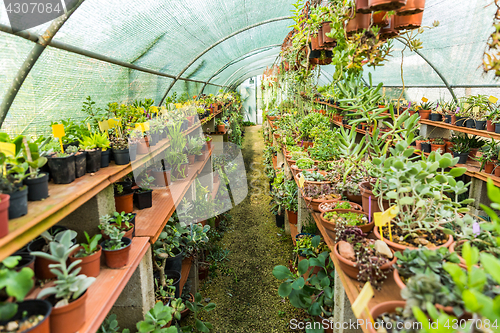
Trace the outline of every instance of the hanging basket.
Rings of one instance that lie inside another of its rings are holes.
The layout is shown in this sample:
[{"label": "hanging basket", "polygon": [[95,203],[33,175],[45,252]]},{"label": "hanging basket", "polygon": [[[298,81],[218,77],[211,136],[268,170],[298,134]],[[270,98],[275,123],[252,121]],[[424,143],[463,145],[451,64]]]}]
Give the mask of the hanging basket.
[{"label": "hanging basket", "polygon": [[407,0],[369,0],[369,3],[371,11],[388,11],[395,10],[399,9],[407,4]]},{"label": "hanging basket", "polygon": [[423,12],[420,12],[422,13],[412,15],[400,16],[394,16],[395,22],[395,29],[398,30],[407,30],[419,28],[421,25],[422,20],[423,16]]},{"label": "hanging basket", "polygon": [[388,25],[389,24],[389,20],[387,16],[386,17],[387,12],[385,11],[382,11],[375,13],[372,15],[373,19],[373,25],[375,26],[384,27]]},{"label": "hanging basket", "polygon": [[331,31],[331,22],[329,21],[327,22],[323,22],[321,32],[322,30],[322,35],[324,46],[335,46],[336,42],[335,39],[332,38],[327,36],[326,34],[329,34]]},{"label": "hanging basket", "polygon": [[355,4],[356,6],[356,12],[358,13],[367,14],[371,13],[371,10],[369,4],[369,0],[356,0]]},{"label": "hanging basket", "polygon": [[346,26],[346,31],[348,34],[353,33],[364,30],[369,28],[371,18],[371,14],[360,14],[358,13],[352,20],[348,21],[347,25]]},{"label": "hanging basket", "polygon": [[380,30],[380,34],[383,39],[391,38],[396,36],[398,35],[398,31],[396,28],[396,16],[393,15],[388,21],[389,23]]},{"label": "hanging basket", "polygon": [[425,0],[407,0],[407,4],[396,11],[396,14],[399,16],[413,15],[416,14],[423,12],[425,7]]}]

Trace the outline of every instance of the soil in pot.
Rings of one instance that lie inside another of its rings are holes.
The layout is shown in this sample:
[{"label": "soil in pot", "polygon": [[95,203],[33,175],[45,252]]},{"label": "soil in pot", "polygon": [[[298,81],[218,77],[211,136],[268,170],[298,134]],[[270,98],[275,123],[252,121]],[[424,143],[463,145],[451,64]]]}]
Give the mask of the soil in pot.
[{"label": "soil in pot", "polygon": [[179,298],[180,296],[180,290],[179,286],[181,279],[181,271],[167,270],[165,272],[165,278],[168,279],[172,279],[174,280],[172,285],[176,288],[175,294],[175,298]]},{"label": "soil in pot", "polygon": [[[78,299],[74,300],[67,305],[62,306],[57,308],[53,308],[50,317],[50,333],[73,333],[78,331],[82,327],[84,323],[86,318],[85,313],[85,306],[88,292],[84,292]],[[52,297],[47,300],[54,305],[56,302]]]},{"label": "soil in pot", "polygon": [[283,228],[284,224],[285,218],[284,214],[280,215],[275,215],[275,222],[277,227],[279,228]]},{"label": "soil in pot", "polygon": [[[25,300],[25,301],[18,303],[18,311],[10,320],[4,321],[0,321],[0,325],[4,327],[12,325],[16,326],[17,328],[14,332],[46,333],[50,333],[50,320],[49,318],[52,311],[52,306],[47,300]],[[6,332],[3,329],[2,332]]]},{"label": "soil in pot", "polygon": [[123,267],[127,265],[129,260],[129,254],[132,242],[130,238],[123,237],[122,242],[126,245],[123,248],[115,250],[107,250],[105,246],[107,241],[102,242],[100,245],[104,254],[106,261],[106,265],[110,268],[119,268]]},{"label": "soil in pot", "polygon": [[24,189],[22,189],[12,193],[9,193],[10,197],[9,201],[8,212],[9,220],[17,218],[26,215],[28,212],[28,187],[24,185]]},{"label": "soil in pot", "polygon": [[98,244],[98,250],[91,255],[83,257],[77,257],[77,254],[84,248],[81,246],[76,249],[75,253],[69,257],[69,261],[72,263],[78,260],[82,261],[76,266],[81,268],[80,274],[84,274],[90,277],[97,277],[100,272],[100,260],[102,252],[101,246]]},{"label": "soil in pot", "polygon": [[346,223],[350,226],[356,226],[360,228],[364,233],[369,233],[373,229],[374,225],[373,220],[370,224],[368,217],[368,213],[365,212],[347,209],[333,209],[335,210],[328,211],[321,214],[320,218],[325,228],[330,230],[334,232],[336,231],[335,227],[338,222]]},{"label": "soil in pot", "polygon": [[75,155],[72,155],[64,157],[48,157],[48,164],[52,178],[54,184],[69,184],[75,180]]},{"label": "soil in pot", "polygon": [[87,155],[86,156],[86,172],[89,173],[94,173],[101,169],[101,156],[102,152],[100,148],[96,148],[98,149],[87,151],[86,150]]},{"label": "soil in pot", "polygon": [[82,152],[77,152],[75,155],[75,178],[79,178],[85,175],[87,166],[86,164],[87,157],[86,159],[87,154],[88,153],[84,151]]},{"label": "soil in pot", "polygon": [[[395,251],[402,251],[406,248],[410,248],[413,249],[425,246],[429,248],[444,247],[442,246],[449,247],[454,239],[450,236],[445,234],[441,231],[435,232],[428,232],[418,231],[417,233],[419,237],[408,237],[405,239],[406,234],[403,233],[400,227],[395,224],[391,224],[393,242],[389,241],[389,230],[388,226],[382,227],[385,242]],[[377,239],[380,239],[379,228],[374,228],[373,231]]]},{"label": "soil in pot", "polygon": [[116,211],[120,213],[123,212],[128,213],[132,213],[133,211],[133,197],[134,193],[132,192],[133,193],[129,193],[121,195],[115,195],[115,203]]},{"label": "soil in pot", "polygon": [[113,150],[113,154],[116,166],[117,165],[125,165],[129,163],[130,162],[129,149],[118,150],[114,149]]},{"label": "soil in pot", "polygon": [[49,196],[48,185],[48,174],[44,173],[40,173],[37,178],[32,178],[28,177],[24,179],[23,183],[28,186],[28,201],[39,201],[44,199]]},{"label": "soil in pot", "polygon": [[109,149],[107,149],[101,152],[101,168],[104,168],[109,166],[110,158],[110,154],[111,150]]},{"label": "soil in pot", "polygon": [[152,207],[152,190],[147,190],[149,191],[138,191],[134,193],[134,199],[136,207],[140,210]]}]

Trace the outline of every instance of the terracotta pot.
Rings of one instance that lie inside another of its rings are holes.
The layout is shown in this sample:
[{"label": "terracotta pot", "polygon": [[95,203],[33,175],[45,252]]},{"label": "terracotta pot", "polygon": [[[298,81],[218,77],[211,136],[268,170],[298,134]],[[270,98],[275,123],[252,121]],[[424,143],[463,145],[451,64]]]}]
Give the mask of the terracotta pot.
[{"label": "terracotta pot", "polygon": [[[128,230],[122,229],[122,231],[125,231],[124,237],[132,239],[135,234],[135,225],[134,225]],[[109,238],[109,236],[105,235],[103,230],[101,230],[101,233],[103,237],[102,239],[104,240],[108,240]],[[135,221],[131,223],[135,223]],[[116,225],[115,223],[112,224]]]},{"label": "terracotta pot", "polygon": [[76,332],[81,328],[84,323],[86,318],[85,311],[85,306],[88,292],[84,292],[78,299],[73,301],[67,305],[56,308],[53,308],[50,317],[50,333],[72,333]]},{"label": "terracotta pot", "polygon": [[422,149],[421,144],[421,143],[427,141],[425,140],[416,140],[416,148],[417,150],[421,150]]},{"label": "terracotta pot", "polygon": [[[378,228],[374,228],[373,230],[374,236],[375,234],[376,239],[380,239],[387,243],[388,246],[394,251],[398,252],[402,252],[406,249],[414,250],[418,248],[405,246],[391,241],[385,238],[382,239],[378,230]],[[448,241],[444,244],[437,247],[435,248],[439,248],[444,247],[449,248],[450,246],[453,242],[454,241],[453,236],[449,235]]]},{"label": "terracotta pot", "polygon": [[431,151],[438,151],[438,149],[441,154],[443,154],[444,153],[446,148],[446,144],[441,145],[435,144],[431,144]]},{"label": "terracotta pot", "polygon": [[[44,300],[36,299],[29,299],[18,303],[18,307],[17,311],[13,317],[8,320],[4,321],[0,321],[0,325],[4,327],[11,321],[19,320],[20,321],[24,318],[32,316],[37,316],[41,315],[43,318],[38,324],[34,326],[29,329],[21,331],[24,333],[50,333],[50,315],[52,311],[52,305],[48,301]],[[6,332],[6,329],[1,331]]]},{"label": "terracotta pot", "polygon": [[[358,204],[353,202],[349,202],[353,210],[357,212],[362,211],[362,206]],[[327,211],[331,211],[331,209],[326,209],[326,203],[323,203],[318,206],[318,208],[320,213],[323,213]],[[339,203],[348,202],[346,201],[338,200],[340,201],[336,201]]]},{"label": "terracotta pot", "polygon": [[100,244],[103,250],[106,261],[106,265],[110,268],[119,268],[123,267],[127,265],[129,260],[129,254],[131,247],[131,243],[132,243],[131,239],[123,237],[122,240],[126,245],[125,247],[117,250],[106,250],[104,244],[106,241]]},{"label": "terracotta pot", "polygon": [[380,11],[373,14],[372,13],[372,17],[373,25],[381,27],[387,26],[389,23],[388,19],[386,16],[387,12],[385,11]]},{"label": "terracotta pot", "polygon": [[[346,259],[340,255],[338,251],[338,247],[339,243],[337,243],[334,247],[334,254],[338,261],[341,268],[344,272],[347,275],[352,278],[357,280],[358,272],[359,274],[359,268],[358,268],[356,263]],[[385,272],[388,272],[397,261],[397,257],[393,256],[393,259],[389,262],[381,266],[381,270]]]},{"label": "terracotta pot", "polygon": [[[57,276],[50,271],[49,265],[57,263],[51,260],[41,257],[36,257],[34,270],[36,278],[40,280],[46,280],[53,279]],[[46,244],[44,239],[38,238],[31,242],[28,246],[28,252],[42,251],[44,245]]]},{"label": "terracotta pot", "polygon": [[225,125],[217,125],[217,131],[221,133],[224,133],[225,131]]},{"label": "terracotta pot", "polygon": [[372,13],[371,12],[368,0],[357,0],[355,1],[356,7],[356,12],[366,14]]},{"label": "terracotta pot", "polygon": [[431,112],[431,110],[420,110],[418,111],[421,119],[429,119],[429,116]]},{"label": "terracotta pot", "polygon": [[[305,184],[320,185],[325,184],[329,184],[332,182],[330,181],[309,181],[305,180]],[[323,171],[317,171],[321,174],[326,178],[327,172]],[[300,172],[294,177],[298,180],[302,175],[302,172]],[[319,161],[315,161],[315,162],[316,167],[319,163]]]},{"label": "terracotta pot", "polygon": [[322,32],[323,44],[326,46],[334,46],[335,44],[335,40],[332,38],[327,36],[326,34],[331,32],[331,22],[329,21],[327,22],[323,22],[322,25],[321,34]]},{"label": "terracotta pot", "polygon": [[207,149],[209,152],[212,148],[212,140],[206,142],[207,144]]},{"label": "terracotta pot", "polygon": [[[387,301],[382,303],[378,304],[370,310],[370,313],[372,317],[375,321],[381,315],[385,313],[393,313],[398,308],[403,308],[407,305],[405,301]],[[377,333],[375,329],[374,330],[373,325],[367,325],[369,333]]]},{"label": "terracotta pot", "polygon": [[494,176],[499,177],[500,177],[500,164],[497,164],[495,165]]},{"label": "terracotta pot", "polygon": [[393,16],[389,19],[388,20],[388,24],[382,27],[381,31],[380,29],[380,34],[382,38],[386,38],[385,39],[394,37],[398,35],[399,33],[397,29],[395,28],[396,24],[396,21],[395,16]]},{"label": "terracotta pot", "polygon": [[[366,213],[370,213],[370,200],[371,202],[371,214],[378,212],[382,211],[379,206],[378,198],[376,198],[371,189],[372,185],[367,181],[359,184],[360,189],[362,197],[362,203],[363,209]],[[389,208],[389,203],[384,199],[382,208],[385,210]]]},{"label": "terracotta pot", "polygon": [[493,162],[489,161],[487,162],[486,163],[484,167],[484,172],[488,174],[492,174],[494,170],[495,164]]},{"label": "terracotta pot", "polygon": [[121,196],[115,196],[115,205],[116,211],[120,213],[123,212],[128,213],[132,213],[133,211],[133,193],[128,193],[130,194],[119,195]]},{"label": "terracotta pot", "polygon": [[188,155],[188,161],[189,165],[190,165],[194,164],[196,159],[196,155]]},{"label": "terracotta pot", "polygon": [[402,280],[399,274],[398,269],[394,269],[393,276],[396,283],[401,290],[407,287],[406,286],[406,285]]},{"label": "terracotta pot", "polygon": [[317,34],[316,36],[312,36],[311,39],[311,48],[313,51],[315,50],[319,50],[323,49],[319,46],[318,38]]},{"label": "terracotta pot", "polygon": [[0,194],[0,238],[4,237],[9,233],[8,224],[8,210],[10,203],[10,196],[7,194]]},{"label": "terracotta pot", "polygon": [[[292,172],[292,174],[295,178],[297,175],[297,174],[303,171],[305,171],[302,169],[298,169],[296,165],[297,164],[292,164],[290,168]],[[311,168],[313,169],[306,169],[306,171],[307,171],[311,172],[315,170],[315,169]]]},{"label": "terracotta pot", "polygon": [[[190,310],[187,307],[183,310],[182,310],[180,314],[181,314],[181,319],[188,315]],[[189,293],[190,297],[190,300],[188,300],[192,303],[194,303],[194,295],[191,293]]]},{"label": "terracotta pot", "polygon": [[487,120],[487,131],[490,132],[495,132],[495,125],[494,122],[493,124],[491,120]]},{"label": "terracotta pot", "polygon": [[[324,215],[329,212],[348,213],[350,212],[360,214],[364,214],[362,215],[368,216],[368,213],[351,209],[335,209],[333,210],[329,210],[325,212],[321,213],[320,219],[321,219],[325,228],[334,232],[336,231],[336,225],[335,223],[325,219]],[[359,226],[358,226],[363,232],[368,234],[372,230],[374,226],[374,222],[372,221],[371,223]]]},{"label": "terracotta pot", "polygon": [[407,0],[407,4],[396,11],[397,15],[402,16],[407,15],[411,15],[419,13],[423,11],[424,11],[425,5],[425,0]]},{"label": "terracotta pot", "polygon": [[319,212],[319,205],[323,203],[330,203],[340,201],[340,198],[331,200],[327,200],[313,199],[310,197],[303,197],[304,200],[308,208],[312,209],[314,211]]},{"label": "terracotta pot", "polygon": [[395,18],[395,27],[397,30],[414,29],[418,28],[422,25],[421,24],[423,16],[423,12],[417,14],[404,16],[400,16],[396,15]]},{"label": "terracotta pot", "polygon": [[296,225],[298,221],[298,217],[297,212],[289,211],[287,209],[286,213],[287,211],[288,220],[290,224]]},{"label": "terracotta pot", "polygon": [[100,245],[98,245],[98,251],[92,255],[80,258],[75,258],[74,255],[84,247],[81,246],[77,248],[75,253],[69,257],[69,261],[72,263],[78,260],[82,261],[75,267],[81,267],[81,270],[79,274],[84,274],[89,277],[97,277],[100,272],[100,260],[102,252],[102,249]]},{"label": "terracotta pot", "polygon": [[474,149],[470,149],[468,157],[472,159],[475,158],[479,150],[478,148],[472,148]]},{"label": "terracotta pot", "polygon": [[383,11],[381,10],[387,11],[396,10],[406,5],[407,1],[405,0],[369,0],[370,10],[373,11]]},{"label": "terracotta pot", "polygon": [[369,28],[371,18],[371,14],[365,14],[357,13],[355,17],[351,20],[349,20],[346,26],[346,32],[349,33],[353,33],[364,30]]},{"label": "terracotta pot", "polygon": [[358,204],[362,204],[362,196],[360,195],[353,195],[348,192],[346,192],[346,196],[348,199],[350,201]]}]

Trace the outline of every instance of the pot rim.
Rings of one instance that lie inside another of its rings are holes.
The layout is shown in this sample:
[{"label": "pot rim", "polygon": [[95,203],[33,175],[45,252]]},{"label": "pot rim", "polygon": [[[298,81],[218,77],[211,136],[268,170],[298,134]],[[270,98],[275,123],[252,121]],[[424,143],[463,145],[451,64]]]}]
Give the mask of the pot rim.
[{"label": "pot rim", "polygon": [[105,240],[99,244],[102,247],[102,251],[105,252],[114,252],[123,250],[130,247],[132,243],[132,241],[131,239],[126,237],[122,237],[122,242],[125,242],[126,239],[129,243],[125,246],[119,249],[111,250],[109,250],[105,249],[104,243],[105,243],[109,240]]}]

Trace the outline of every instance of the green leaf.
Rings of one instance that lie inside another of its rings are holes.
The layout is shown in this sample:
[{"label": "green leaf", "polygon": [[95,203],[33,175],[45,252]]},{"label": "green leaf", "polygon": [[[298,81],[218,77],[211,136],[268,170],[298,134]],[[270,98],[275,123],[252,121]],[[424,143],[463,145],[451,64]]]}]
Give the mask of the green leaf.
[{"label": "green leaf", "polygon": [[305,284],[305,281],[303,277],[302,276],[300,277],[292,283],[292,289],[297,290],[299,290],[303,288]]},{"label": "green leaf", "polygon": [[279,280],[283,280],[288,278],[292,278],[293,276],[289,269],[286,267],[282,265],[278,265],[280,266],[275,266],[273,270],[273,275]]},{"label": "green leaf", "polygon": [[211,311],[216,308],[216,304],[214,303],[211,303],[207,304],[204,308],[204,310],[209,311]]},{"label": "green leaf", "polygon": [[7,321],[13,317],[16,313],[19,306],[15,303],[6,302],[4,303],[0,303],[0,321]]},{"label": "green leaf", "polygon": [[461,176],[467,172],[467,168],[459,167],[461,168],[453,168],[447,173],[451,176],[456,178]]},{"label": "green leaf", "polygon": [[398,201],[402,205],[409,205],[413,204],[414,200],[414,198],[412,197],[404,197]]},{"label": "green leaf", "polygon": [[462,256],[466,262],[469,271],[470,271],[472,266],[477,264],[479,259],[479,250],[475,247],[471,247],[470,242],[465,242],[462,248]]},{"label": "green leaf", "polygon": [[500,284],[500,260],[499,260],[492,255],[487,253],[481,253],[481,257],[480,255],[482,265],[486,271],[487,272],[488,272],[497,283]]},{"label": "green leaf", "polygon": [[195,325],[197,330],[204,333],[209,333],[209,329],[206,326],[201,320],[197,319],[196,320]]},{"label": "green leaf", "polygon": [[290,282],[285,282],[281,284],[278,290],[279,297],[280,296],[284,298],[289,296],[292,290],[292,286]]},{"label": "green leaf", "polygon": [[304,259],[300,261],[298,265],[298,271],[299,275],[304,275],[309,267],[309,261],[306,259]]}]

